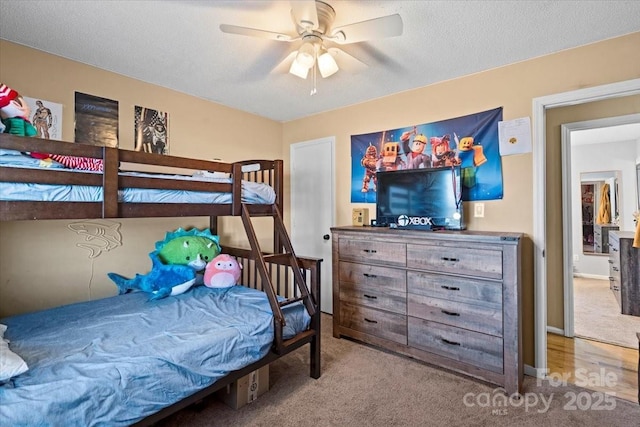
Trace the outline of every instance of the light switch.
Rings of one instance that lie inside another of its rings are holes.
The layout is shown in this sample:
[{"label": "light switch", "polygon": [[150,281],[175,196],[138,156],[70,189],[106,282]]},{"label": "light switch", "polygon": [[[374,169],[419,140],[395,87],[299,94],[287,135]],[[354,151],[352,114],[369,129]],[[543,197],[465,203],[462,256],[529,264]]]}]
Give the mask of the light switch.
[{"label": "light switch", "polygon": [[484,203],[476,203],[474,206],[474,217],[484,217]]}]

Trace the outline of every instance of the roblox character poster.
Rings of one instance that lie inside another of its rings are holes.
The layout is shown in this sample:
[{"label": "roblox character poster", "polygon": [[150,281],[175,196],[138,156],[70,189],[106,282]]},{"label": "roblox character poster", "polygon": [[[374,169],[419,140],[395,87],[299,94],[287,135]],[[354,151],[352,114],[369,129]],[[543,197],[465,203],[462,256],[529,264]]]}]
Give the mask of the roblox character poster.
[{"label": "roblox character poster", "polygon": [[426,124],[422,124],[409,127],[351,136],[351,203],[376,203],[376,172],[409,169],[460,166],[462,170],[462,201],[471,201],[503,199],[502,167],[499,146],[498,122],[502,121],[502,107],[465,116]]}]

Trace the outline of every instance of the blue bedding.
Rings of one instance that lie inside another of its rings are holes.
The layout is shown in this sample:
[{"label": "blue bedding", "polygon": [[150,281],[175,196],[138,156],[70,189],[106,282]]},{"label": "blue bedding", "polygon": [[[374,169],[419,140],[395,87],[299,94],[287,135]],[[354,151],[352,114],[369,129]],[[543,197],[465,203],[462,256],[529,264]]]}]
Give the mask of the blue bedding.
[{"label": "blue bedding", "polygon": [[[4,182],[0,187],[0,200],[21,201],[53,201],[76,202],[94,202],[103,200],[102,187],[75,185],[60,185]],[[194,203],[227,204],[233,202],[231,193],[153,189],[136,189],[126,188],[119,191],[119,200],[128,203]],[[44,162],[12,150],[0,149],[0,166],[28,168],[64,168],[63,164],[53,161]],[[275,191],[268,184],[242,181],[242,202],[252,204],[273,204],[276,198]],[[231,183],[231,178],[214,178],[203,174],[185,175],[174,175],[150,174],[124,171],[121,175],[201,181],[225,183]],[[78,173],[100,173],[88,171],[74,171]]]},{"label": "blue bedding", "polygon": [[[215,289],[199,286],[181,295],[150,301],[148,294],[139,292],[64,306],[34,313],[4,318],[0,322],[8,327],[5,336],[10,342],[11,349],[25,360],[30,369],[0,386],[0,419],[3,425],[20,426],[114,426],[129,425],[210,385],[231,371],[239,369],[260,359],[269,352],[274,336],[273,316],[267,297],[263,292],[239,286],[223,289]],[[293,304],[283,309],[287,323],[284,333],[286,339],[308,328],[310,319],[302,304]]]}]

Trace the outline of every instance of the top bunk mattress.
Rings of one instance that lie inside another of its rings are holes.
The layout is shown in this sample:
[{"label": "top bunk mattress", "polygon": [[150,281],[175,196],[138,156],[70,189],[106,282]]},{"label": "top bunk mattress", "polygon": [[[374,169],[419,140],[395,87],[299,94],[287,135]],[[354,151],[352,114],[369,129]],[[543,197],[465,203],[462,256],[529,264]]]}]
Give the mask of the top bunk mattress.
[{"label": "top bunk mattress", "polygon": [[[3,182],[0,186],[0,200],[7,201],[39,201],[62,202],[99,202],[103,200],[103,187],[78,185],[63,185],[24,183]],[[137,188],[125,188],[118,191],[119,202],[130,203],[193,203],[226,204],[232,203],[232,194],[228,192],[211,192]],[[0,166],[9,167],[32,168],[40,168],[45,167],[59,169],[66,169],[63,165],[54,161],[46,162],[33,158],[13,150],[0,149]],[[242,180],[242,202],[250,204],[275,204],[276,196],[274,189],[269,184],[252,182]],[[222,177],[204,172],[195,172],[192,176],[134,172],[121,172],[120,175],[137,176],[143,177],[226,183],[232,183],[231,178]],[[89,171],[77,170],[73,173],[101,173]]]},{"label": "top bunk mattress", "polygon": [[[259,360],[269,352],[274,336],[274,321],[268,299],[263,292],[241,286],[219,289],[198,286],[181,295],[150,301],[149,294],[137,292],[1,319],[0,323],[7,325],[5,336],[10,342],[11,350],[24,359],[30,369],[0,386],[0,417],[6,425],[25,426],[42,425],[89,426],[99,425],[120,426],[132,424],[210,385],[227,374]],[[283,334],[288,338],[309,328],[310,319],[304,307],[297,303],[283,308],[286,322]]]}]

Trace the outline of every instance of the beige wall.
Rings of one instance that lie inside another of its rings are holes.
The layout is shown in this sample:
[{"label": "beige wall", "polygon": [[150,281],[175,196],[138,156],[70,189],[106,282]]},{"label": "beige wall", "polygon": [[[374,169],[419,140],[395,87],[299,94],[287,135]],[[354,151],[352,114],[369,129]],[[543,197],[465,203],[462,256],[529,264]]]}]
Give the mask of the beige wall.
[{"label": "beige wall", "polygon": [[[532,100],[538,97],[632,79],[640,77],[640,56],[638,52],[640,33],[630,35],[510,65],[496,69],[424,87],[353,106],[286,123],[283,128],[285,167],[288,163],[288,144],[329,136],[336,136],[336,187],[337,226],[351,223],[351,209],[356,206],[350,203],[350,189],[346,183],[350,183],[350,135],[404,127],[466,115],[502,106],[504,120],[532,115]],[[534,365],[534,278],[532,237],[533,233],[533,154],[503,157],[504,198],[500,200],[485,202],[485,218],[471,218],[469,204],[465,203],[465,218],[469,229],[524,232],[526,236],[523,257],[523,293],[524,359],[527,364]],[[550,319],[562,318],[562,295],[554,290],[553,313],[548,314]],[[554,255],[561,264],[561,242],[556,239],[552,243],[555,247]],[[554,199],[549,210],[562,205]],[[371,215],[375,216],[375,209],[365,204],[359,206],[371,208]],[[559,274],[554,271],[550,281]]]},{"label": "beige wall", "polygon": [[[63,104],[63,140],[74,140],[74,91],[82,92],[119,101],[119,147],[134,148],[133,112],[135,104],[169,113],[170,155],[208,159],[220,158],[226,161],[261,158],[269,159],[282,158],[282,124],[174,91],[0,40],[0,80],[26,96]],[[89,260],[88,251],[77,246],[85,239],[67,228],[72,221],[21,221],[0,223],[0,317],[12,314],[35,310],[70,302],[97,298],[115,294],[117,287],[106,277],[106,272],[115,272],[131,277],[136,273],[148,273],[151,264],[148,255],[155,247],[155,242],[164,238],[166,232],[180,227],[207,227],[209,221],[202,218],[144,219],[110,221],[109,224],[121,224],[122,246]],[[237,218],[224,218],[220,226],[222,245],[246,245],[244,230]],[[272,231],[259,232],[260,240],[270,240]]]},{"label": "beige wall", "polygon": [[[0,80],[31,96],[65,104],[64,135],[73,135],[72,119],[73,91],[80,91],[121,101],[121,147],[133,147],[133,128],[131,123],[124,123],[135,104],[170,112],[172,154],[206,158],[217,157],[230,161],[246,157],[283,157],[288,174],[289,144],[330,136],[336,136],[337,225],[349,224],[351,216],[350,189],[341,183],[350,183],[350,135],[433,122],[503,106],[505,120],[532,115],[532,100],[537,97],[640,77],[639,32],[630,35],[507,66],[294,121],[280,124],[161,88],[4,42],[0,42]],[[90,288],[94,296],[113,293],[113,286],[103,279],[107,271],[129,274],[147,271],[146,252],[157,238],[157,231],[170,229],[165,220],[123,220],[123,235],[128,242],[119,250],[114,250],[92,261],[77,247],[63,220],[1,224],[0,265],[0,315],[54,305],[70,299],[86,300]],[[523,232],[526,236],[523,255],[523,314],[525,363],[534,365],[534,316],[533,249],[531,239],[533,231],[533,157],[531,153],[503,158],[504,198],[500,200],[485,202],[485,218],[471,218],[469,206],[465,204],[467,225],[470,229]],[[250,147],[230,146],[240,129],[245,133],[248,127],[261,136],[260,144]],[[285,198],[285,217],[289,218],[288,194]],[[67,279],[78,277],[78,281],[58,279],[61,272]],[[83,283],[79,287],[65,288],[72,282]],[[234,227],[232,235],[222,237],[231,240],[238,233]],[[125,254],[136,254],[136,263]],[[5,256],[10,250],[12,254],[8,262]],[[137,240],[137,234],[142,234],[145,239]]]}]

